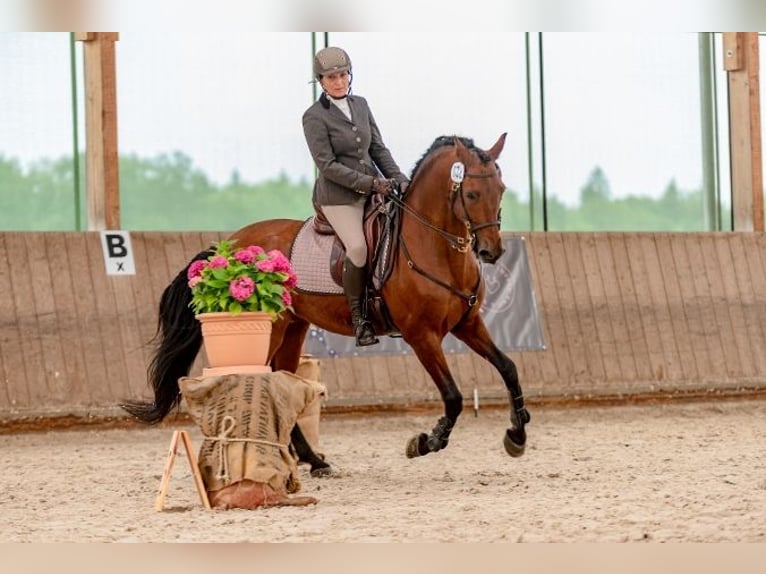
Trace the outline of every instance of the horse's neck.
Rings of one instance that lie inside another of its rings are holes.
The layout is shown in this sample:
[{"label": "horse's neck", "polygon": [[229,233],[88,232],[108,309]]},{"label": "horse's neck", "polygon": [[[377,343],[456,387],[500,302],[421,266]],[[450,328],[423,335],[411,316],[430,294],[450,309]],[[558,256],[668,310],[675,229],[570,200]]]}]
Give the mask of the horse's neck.
[{"label": "horse's neck", "polygon": [[[417,187],[415,182],[412,195],[406,198],[405,202],[409,208],[426,220],[433,226],[444,232],[453,236],[467,238],[469,234],[465,222],[457,217],[454,203],[447,192],[434,198],[433,194],[423,193]],[[433,230],[427,229],[428,225],[418,222],[414,222],[423,228],[424,233],[439,236]],[[449,244],[446,240],[442,239],[442,243]],[[405,217],[405,220],[411,218]]]},{"label": "horse's neck", "polygon": [[[479,271],[479,265],[468,243],[470,236],[465,224],[453,213],[453,206],[448,197],[436,199],[414,194],[408,198],[407,206],[416,213],[429,222],[433,229],[410,214],[404,214],[402,222],[402,235],[405,239],[406,245],[414,264],[428,269],[436,274],[438,263],[445,264],[439,274],[447,274],[447,267],[456,287],[472,288],[476,281],[476,275]],[[457,238],[462,238],[466,243],[462,244],[463,252],[455,248]],[[446,236],[438,231],[445,232]]]}]

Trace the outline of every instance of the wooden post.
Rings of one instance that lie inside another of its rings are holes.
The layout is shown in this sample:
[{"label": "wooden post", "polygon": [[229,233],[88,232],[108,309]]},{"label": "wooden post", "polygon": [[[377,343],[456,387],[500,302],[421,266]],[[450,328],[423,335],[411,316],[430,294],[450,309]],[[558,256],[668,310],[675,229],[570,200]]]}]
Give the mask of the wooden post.
[{"label": "wooden post", "polygon": [[728,73],[732,195],[732,203],[734,230],[751,231],[764,231],[764,201],[760,105],[758,33],[753,32],[723,32],[724,68]]},{"label": "wooden post", "polygon": [[115,53],[115,43],[118,39],[118,33],[110,32],[77,32],[75,38],[84,43],[84,74],[85,78],[86,154],[87,230],[120,229],[119,182],[117,131],[116,76]]},{"label": "wooden post", "polygon": [[201,502],[206,509],[210,510],[211,507],[207,493],[199,468],[197,458],[192,446],[190,437],[187,431],[179,431],[177,430],[173,432],[166,460],[158,494],[155,503],[155,508],[158,512],[163,510],[172,472],[173,466],[179,445],[179,439],[181,440],[186,452],[187,458]]}]

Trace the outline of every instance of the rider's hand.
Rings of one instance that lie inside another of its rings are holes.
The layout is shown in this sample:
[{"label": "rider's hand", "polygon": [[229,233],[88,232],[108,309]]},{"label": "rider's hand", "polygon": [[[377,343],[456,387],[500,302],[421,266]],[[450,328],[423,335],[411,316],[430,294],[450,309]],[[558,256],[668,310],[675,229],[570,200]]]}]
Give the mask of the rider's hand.
[{"label": "rider's hand", "polygon": [[400,196],[402,197],[404,196],[409,185],[409,181],[403,181],[399,183]]},{"label": "rider's hand", "polygon": [[391,180],[383,178],[374,178],[372,187],[371,191],[374,193],[380,194],[385,196],[390,194],[396,184],[395,180]]}]

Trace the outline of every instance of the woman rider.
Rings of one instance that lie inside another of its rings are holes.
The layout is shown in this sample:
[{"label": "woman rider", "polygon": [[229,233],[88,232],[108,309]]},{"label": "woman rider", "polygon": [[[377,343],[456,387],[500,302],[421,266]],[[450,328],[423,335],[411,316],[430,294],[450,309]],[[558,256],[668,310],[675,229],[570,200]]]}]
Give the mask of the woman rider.
[{"label": "woman rider", "polygon": [[346,255],[343,265],[342,284],[349,303],[357,346],[367,346],[378,342],[373,328],[363,312],[363,295],[366,283],[367,248],[363,228],[364,205],[372,193],[386,194],[398,186],[403,194],[409,181],[399,168],[385,144],[365,98],[351,94],[352,69],[349,55],[339,47],[328,47],[319,51],[314,58],[314,76],[324,90],[318,101],[306,110],[302,119],[305,138],[318,171],[313,191],[313,203],[318,206],[345,247]]}]

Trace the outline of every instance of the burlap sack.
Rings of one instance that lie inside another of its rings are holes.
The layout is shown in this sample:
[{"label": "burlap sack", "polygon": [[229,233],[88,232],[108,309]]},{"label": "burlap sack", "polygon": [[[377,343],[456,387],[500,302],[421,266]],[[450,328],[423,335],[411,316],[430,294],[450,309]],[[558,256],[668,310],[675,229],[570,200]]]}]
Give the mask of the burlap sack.
[{"label": "burlap sack", "polygon": [[318,388],[307,381],[283,370],[274,373],[237,374],[198,378],[184,377],[179,380],[179,387],[189,412],[202,431],[204,438],[199,454],[199,466],[207,491],[213,492],[243,481],[249,481],[270,486],[274,491],[292,493],[301,490],[297,475],[297,461],[289,450],[290,433],[298,418],[317,398]]}]

